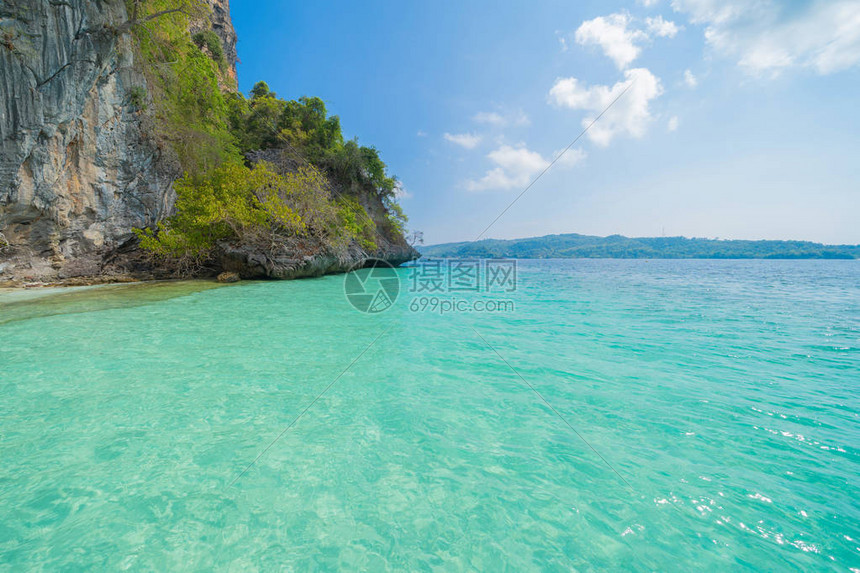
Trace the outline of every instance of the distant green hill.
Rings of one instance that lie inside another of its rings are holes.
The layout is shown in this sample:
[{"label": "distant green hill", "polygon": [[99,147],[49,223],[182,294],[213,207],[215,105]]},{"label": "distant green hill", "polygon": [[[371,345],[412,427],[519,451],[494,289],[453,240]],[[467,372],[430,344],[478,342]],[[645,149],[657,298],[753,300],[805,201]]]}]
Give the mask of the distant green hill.
[{"label": "distant green hill", "polygon": [[538,237],[508,240],[487,239],[476,242],[449,243],[424,247],[420,249],[424,257],[475,258],[664,258],[672,259],[691,258],[728,259],[860,259],[860,245],[827,245],[804,241],[752,240],[727,240],[675,237],[632,238],[619,235],[604,237],[575,234],[562,234]]}]

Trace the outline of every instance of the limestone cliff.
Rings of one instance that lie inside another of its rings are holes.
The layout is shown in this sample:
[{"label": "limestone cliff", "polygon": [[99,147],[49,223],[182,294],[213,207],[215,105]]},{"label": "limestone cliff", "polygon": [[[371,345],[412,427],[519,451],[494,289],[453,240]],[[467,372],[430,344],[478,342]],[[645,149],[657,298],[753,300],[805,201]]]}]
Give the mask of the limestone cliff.
[{"label": "limestone cliff", "polygon": [[[139,250],[133,229],[151,228],[173,214],[176,197],[173,187],[178,177],[197,163],[212,166],[226,148],[241,159],[223,116],[206,125],[211,110],[225,108],[224,101],[236,91],[237,38],[230,18],[229,0],[197,0],[179,11],[155,8],[141,0],[0,0],[0,282],[41,282],[122,275],[139,277],[166,276],[177,270]],[[378,196],[371,194],[357,197],[379,234],[371,253],[352,243],[347,252],[334,255],[324,246],[295,237],[263,252],[246,244],[224,242],[198,275],[232,269],[247,277],[292,278],[346,270],[372,256],[399,263],[417,255],[397,230],[380,232],[390,215]],[[168,58],[164,43],[144,49],[144,38],[152,39],[155,29],[170,30],[167,41],[186,47]],[[182,114],[188,101],[197,114],[195,121]],[[160,19],[172,11],[178,17],[172,27]],[[207,88],[215,97],[206,101]]]},{"label": "limestone cliff", "polygon": [[206,0],[211,8],[209,18],[195,22],[192,26],[192,32],[209,29],[215,32],[220,39],[226,61],[228,65],[228,73],[234,82],[237,80],[236,65],[238,61],[237,48],[237,37],[232,22],[228,0]]},{"label": "limestone cliff", "polygon": [[[126,5],[122,0],[1,0],[0,5],[0,234],[0,277],[47,279],[99,274],[104,254],[132,237],[132,227],[150,226],[170,213],[174,199],[171,186],[180,168],[155,138],[151,117],[137,99],[146,92],[146,80],[136,64]],[[195,22],[199,29],[210,25],[222,41],[230,75],[235,78],[236,38],[229,16],[229,0],[210,0],[211,22]]]}]

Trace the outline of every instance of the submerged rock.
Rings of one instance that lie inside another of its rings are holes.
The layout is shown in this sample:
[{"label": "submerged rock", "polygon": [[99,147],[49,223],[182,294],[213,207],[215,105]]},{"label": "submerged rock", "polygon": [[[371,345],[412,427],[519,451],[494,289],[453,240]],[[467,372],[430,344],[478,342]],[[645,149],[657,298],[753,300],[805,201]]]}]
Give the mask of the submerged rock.
[{"label": "submerged rock", "polygon": [[238,273],[231,272],[223,272],[218,275],[216,280],[221,283],[232,283],[239,282],[241,279]]}]

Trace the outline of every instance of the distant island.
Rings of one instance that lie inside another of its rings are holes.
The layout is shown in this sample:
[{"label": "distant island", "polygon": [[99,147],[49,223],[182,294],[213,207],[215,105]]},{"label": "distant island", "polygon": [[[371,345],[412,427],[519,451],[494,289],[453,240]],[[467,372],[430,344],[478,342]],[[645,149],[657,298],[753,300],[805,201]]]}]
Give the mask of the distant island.
[{"label": "distant island", "polygon": [[759,240],[729,240],[676,237],[658,237],[636,238],[614,235],[605,237],[584,235],[572,233],[508,240],[487,239],[475,242],[448,243],[422,247],[420,252],[426,257],[469,258],[534,258],[538,259],[557,258],[612,258],[683,259],[687,258],[708,259],[860,259],[860,245],[828,245],[805,241]]}]

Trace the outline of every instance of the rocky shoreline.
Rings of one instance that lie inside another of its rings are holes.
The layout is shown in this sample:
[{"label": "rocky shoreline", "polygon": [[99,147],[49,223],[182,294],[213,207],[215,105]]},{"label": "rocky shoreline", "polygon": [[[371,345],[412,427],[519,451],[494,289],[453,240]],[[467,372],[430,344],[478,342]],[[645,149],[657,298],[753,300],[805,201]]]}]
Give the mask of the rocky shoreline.
[{"label": "rocky shoreline", "polygon": [[[106,257],[98,273],[84,273],[66,276],[56,272],[45,275],[32,274],[19,268],[4,274],[5,268],[0,268],[0,288],[72,287],[139,282],[158,280],[216,279],[222,282],[234,282],[238,280],[289,280],[344,273],[361,266],[373,259],[384,260],[395,267],[419,257],[420,253],[410,246],[390,246],[386,249],[368,253],[354,246],[344,255],[337,256],[332,254],[280,255],[247,250],[239,246],[224,245],[211,265],[202,267],[193,272],[182,273],[172,266],[158,266],[146,255],[135,249],[125,253],[113,253]],[[234,275],[235,279],[222,279],[222,275]]]}]

